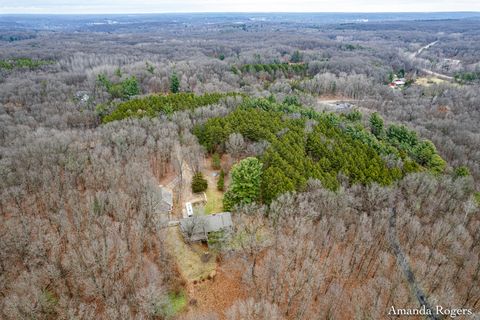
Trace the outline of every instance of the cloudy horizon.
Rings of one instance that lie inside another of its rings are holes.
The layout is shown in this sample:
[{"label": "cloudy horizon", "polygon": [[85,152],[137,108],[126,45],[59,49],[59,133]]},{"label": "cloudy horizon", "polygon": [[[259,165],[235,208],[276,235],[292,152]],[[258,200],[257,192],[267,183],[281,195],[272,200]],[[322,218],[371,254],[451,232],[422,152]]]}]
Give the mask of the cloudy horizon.
[{"label": "cloudy horizon", "polygon": [[380,0],[357,1],[353,0],[300,0],[293,2],[289,0],[245,0],[241,2],[233,1],[207,0],[202,1],[184,0],[166,0],[162,1],[144,0],[135,1],[119,0],[86,0],[72,4],[72,1],[60,0],[46,0],[42,1],[28,0],[0,0],[0,13],[9,14],[51,13],[58,14],[91,14],[98,13],[103,14],[114,13],[183,13],[206,12],[360,12],[448,12],[471,11],[480,11],[480,1],[472,0],[462,0],[453,2],[449,0],[400,0],[390,3]]}]

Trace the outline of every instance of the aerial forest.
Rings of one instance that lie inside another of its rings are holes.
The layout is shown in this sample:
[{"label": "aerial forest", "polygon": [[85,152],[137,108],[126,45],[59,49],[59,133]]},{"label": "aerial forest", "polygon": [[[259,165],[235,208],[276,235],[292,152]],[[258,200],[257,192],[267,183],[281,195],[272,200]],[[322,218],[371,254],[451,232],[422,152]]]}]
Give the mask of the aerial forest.
[{"label": "aerial forest", "polygon": [[[224,17],[220,15],[117,17],[119,23],[104,23],[99,17],[53,18],[48,26],[40,17],[34,28],[29,23],[0,21],[0,319],[233,319],[395,319],[388,313],[392,306],[412,308],[441,306],[470,311],[471,320],[480,316],[480,26],[477,19],[372,21],[368,23],[323,22],[314,16],[300,20],[297,15],[261,18],[241,14]],[[207,230],[206,217],[224,218],[228,212],[228,230]],[[197,241],[192,237],[199,227],[209,240]],[[189,220],[190,236],[181,233],[182,221]]]}]

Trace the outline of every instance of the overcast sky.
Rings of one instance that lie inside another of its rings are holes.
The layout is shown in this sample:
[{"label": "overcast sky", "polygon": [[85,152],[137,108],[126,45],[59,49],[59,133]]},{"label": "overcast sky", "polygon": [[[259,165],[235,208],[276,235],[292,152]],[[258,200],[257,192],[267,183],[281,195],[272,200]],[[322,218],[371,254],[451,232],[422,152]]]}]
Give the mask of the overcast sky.
[{"label": "overcast sky", "polygon": [[480,0],[352,0],[196,0],[79,0],[75,1],[69,0],[0,0],[0,13],[152,13],[175,12],[427,12],[450,11],[480,11]]}]

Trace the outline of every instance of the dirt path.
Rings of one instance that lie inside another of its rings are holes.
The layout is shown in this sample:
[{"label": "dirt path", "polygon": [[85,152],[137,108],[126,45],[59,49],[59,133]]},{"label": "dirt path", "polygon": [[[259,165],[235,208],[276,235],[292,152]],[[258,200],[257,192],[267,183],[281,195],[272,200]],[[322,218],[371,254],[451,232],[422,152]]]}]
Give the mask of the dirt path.
[{"label": "dirt path", "polygon": [[[434,76],[447,81],[452,81],[455,79],[452,77],[444,74],[438,73],[428,69],[420,67],[417,67],[419,70],[431,76]],[[427,50],[431,47],[439,42],[439,40],[437,40],[424,46],[415,52],[408,55],[408,56],[413,64],[415,64],[415,60],[423,51]]]},{"label": "dirt path", "polygon": [[345,98],[345,99],[340,98],[336,99],[328,99],[318,98],[317,101],[318,103],[329,104],[343,103],[347,103],[356,102],[357,100]]},{"label": "dirt path", "polygon": [[400,245],[397,234],[396,225],[396,218],[397,214],[395,208],[393,208],[390,215],[389,222],[389,241],[392,248],[399,264],[411,289],[414,293],[420,305],[421,306],[425,306],[425,308],[430,310],[431,315],[428,316],[429,319],[436,320],[441,320],[435,312],[435,310],[432,306],[428,301],[426,296],[423,290],[418,283],[413,272],[405,254],[404,253]]},{"label": "dirt path", "polygon": [[424,68],[420,68],[418,69],[425,73],[429,75],[434,76],[440,79],[448,81],[453,81],[454,79],[453,77],[446,75],[435,72]]},{"label": "dirt path", "polygon": [[[375,111],[362,106],[371,99],[362,99],[362,100],[347,98],[331,96],[326,97],[318,97],[317,100],[317,111],[323,111],[322,106],[327,106],[330,108],[326,111],[343,111],[358,110],[364,114],[369,115]],[[347,109],[338,109],[336,105],[336,104],[340,103],[347,103],[352,105],[352,107]]]},{"label": "dirt path", "polygon": [[423,52],[423,51],[428,49],[439,42],[439,40],[437,40],[433,42],[426,45],[422,47],[418,50],[410,55],[411,60],[412,59],[415,58]]}]

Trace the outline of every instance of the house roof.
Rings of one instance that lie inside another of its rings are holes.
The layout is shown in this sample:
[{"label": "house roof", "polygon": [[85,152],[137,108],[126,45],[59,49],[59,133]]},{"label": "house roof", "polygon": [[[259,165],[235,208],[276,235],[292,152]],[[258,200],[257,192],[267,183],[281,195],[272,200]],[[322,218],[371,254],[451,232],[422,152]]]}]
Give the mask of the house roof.
[{"label": "house roof", "polygon": [[205,221],[205,227],[204,225],[205,230],[208,234],[208,232],[218,231],[223,229],[232,227],[233,225],[230,212],[223,212],[225,213],[220,213],[209,215],[204,217]]},{"label": "house roof", "polygon": [[162,201],[163,201],[168,204],[168,205],[173,206],[173,193],[167,189],[163,187],[161,187],[161,195]]},{"label": "house roof", "polygon": [[190,240],[192,241],[207,240],[207,234],[211,232],[226,230],[232,228],[233,224],[230,211],[221,213],[213,214],[205,216],[194,216],[180,220],[180,227],[184,232],[192,227]]},{"label": "house roof", "polygon": [[159,191],[155,194],[154,198],[155,204],[155,213],[167,213],[172,209],[173,205],[173,196],[172,192],[167,189],[163,187],[160,187]]}]

